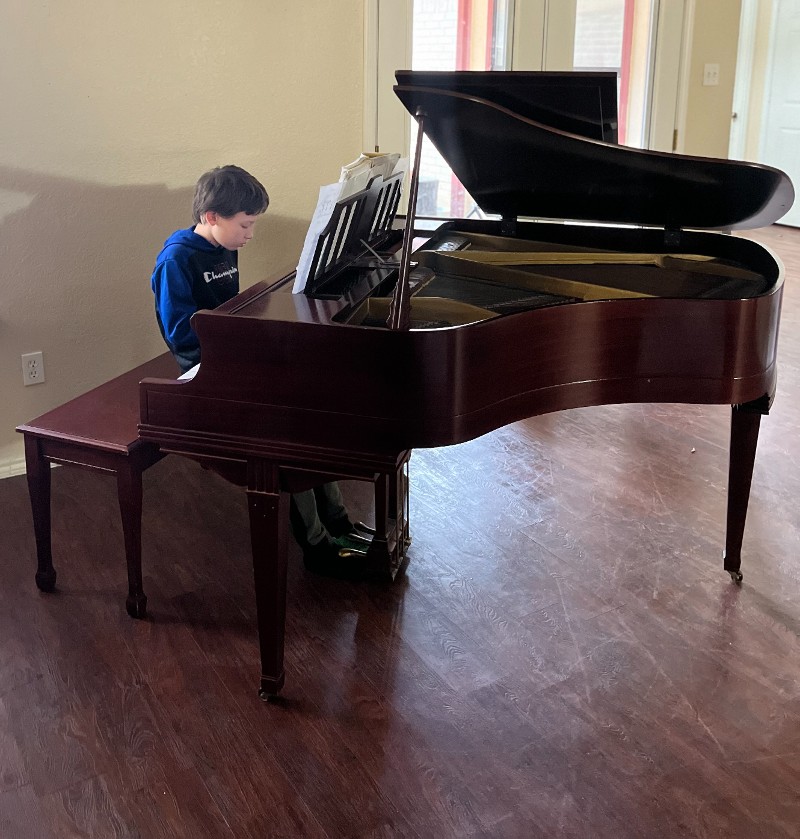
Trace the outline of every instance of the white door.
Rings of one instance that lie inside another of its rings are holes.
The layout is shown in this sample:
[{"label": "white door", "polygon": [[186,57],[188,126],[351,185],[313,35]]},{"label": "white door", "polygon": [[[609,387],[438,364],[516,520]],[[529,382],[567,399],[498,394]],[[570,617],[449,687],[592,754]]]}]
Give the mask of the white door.
[{"label": "white door", "polygon": [[[778,168],[787,173],[795,185],[796,192],[800,193],[800,117],[800,8],[800,0],[776,0],[770,40],[771,47],[766,80],[759,161]],[[796,200],[793,208],[779,222],[800,228],[800,201]]]}]

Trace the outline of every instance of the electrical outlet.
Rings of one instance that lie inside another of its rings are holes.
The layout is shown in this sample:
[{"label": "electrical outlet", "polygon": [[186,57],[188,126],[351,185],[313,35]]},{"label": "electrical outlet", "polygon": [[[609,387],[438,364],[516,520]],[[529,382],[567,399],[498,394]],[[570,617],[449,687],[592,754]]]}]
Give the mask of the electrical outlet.
[{"label": "electrical outlet", "polygon": [[719,85],[719,80],[720,68],[719,64],[714,63],[714,64],[704,64],[703,83],[704,86],[715,86]]},{"label": "electrical outlet", "polygon": [[45,376],[42,352],[36,352],[21,355],[22,360],[23,382],[25,386],[39,384],[45,382]]}]

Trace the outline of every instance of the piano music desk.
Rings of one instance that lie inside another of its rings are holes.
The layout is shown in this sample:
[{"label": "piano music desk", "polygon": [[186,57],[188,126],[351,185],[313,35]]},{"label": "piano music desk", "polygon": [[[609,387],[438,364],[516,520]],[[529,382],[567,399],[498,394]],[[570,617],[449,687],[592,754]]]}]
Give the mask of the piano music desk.
[{"label": "piano music desk", "polygon": [[60,406],[17,428],[24,435],[27,478],[32,507],[37,553],[36,583],[40,590],[50,592],[55,589],[56,575],[52,560],[51,539],[51,463],[79,466],[116,475],[126,555],[129,590],[125,607],[132,618],[143,618],[146,614],[146,597],[143,591],[141,563],[142,473],[164,456],[156,444],[139,439],[139,382],[146,377],[175,378],[179,372],[171,353],[165,353]]}]

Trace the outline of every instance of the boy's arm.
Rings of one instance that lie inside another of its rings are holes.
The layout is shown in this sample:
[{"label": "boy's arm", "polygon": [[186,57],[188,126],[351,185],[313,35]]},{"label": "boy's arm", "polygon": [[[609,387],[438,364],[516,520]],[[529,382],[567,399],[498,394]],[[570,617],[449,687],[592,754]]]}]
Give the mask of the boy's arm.
[{"label": "boy's arm", "polygon": [[153,289],[165,338],[171,349],[189,357],[196,355],[198,362],[200,354],[199,341],[190,324],[191,317],[198,309],[193,297],[190,278],[175,260],[165,260],[155,271],[152,278]]}]

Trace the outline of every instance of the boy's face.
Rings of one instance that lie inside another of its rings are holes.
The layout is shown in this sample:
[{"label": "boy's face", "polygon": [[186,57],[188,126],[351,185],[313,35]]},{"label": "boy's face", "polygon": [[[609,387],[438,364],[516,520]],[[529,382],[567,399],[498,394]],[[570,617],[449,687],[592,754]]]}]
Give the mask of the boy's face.
[{"label": "boy's face", "polygon": [[253,230],[255,223],[259,216],[240,212],[231,217],[225,217],[210,210],[206,215],[206,221],[210,233],[216,243],[230,250],[235,250],[244,246],[253,236]]}]

